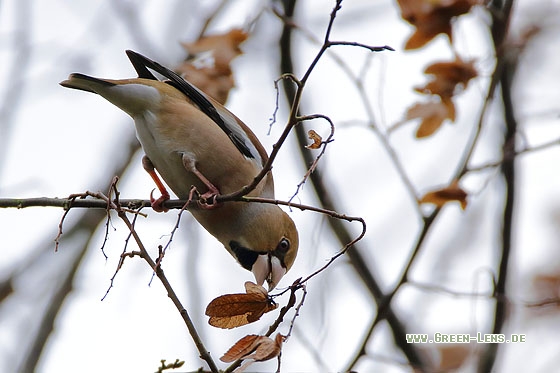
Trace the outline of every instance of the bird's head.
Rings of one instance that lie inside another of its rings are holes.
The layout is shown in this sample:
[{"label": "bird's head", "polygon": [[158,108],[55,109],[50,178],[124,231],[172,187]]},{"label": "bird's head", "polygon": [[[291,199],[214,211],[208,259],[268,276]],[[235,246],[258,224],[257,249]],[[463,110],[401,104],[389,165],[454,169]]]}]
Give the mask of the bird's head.
[{"label": "bird's head", "polygon": [[238,235],[237,239],[232,239],[227,243],[229,251],[245,269],[250,270],[254,274],[257,284],[263,285],[265,280],[268,285],[269,291],[274,289],[281,279],[293,265],[297,254],[299,244],[298,233],[293,221],[285,212],[275,205],[269,205],[248,224],[244,224],[243,232]]}]

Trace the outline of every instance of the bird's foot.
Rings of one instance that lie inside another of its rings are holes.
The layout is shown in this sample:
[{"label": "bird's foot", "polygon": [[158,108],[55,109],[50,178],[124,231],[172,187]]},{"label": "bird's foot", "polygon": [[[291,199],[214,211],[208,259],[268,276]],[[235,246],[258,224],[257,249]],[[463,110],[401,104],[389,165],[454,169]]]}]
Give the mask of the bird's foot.
[{"label": "bird's foot", "polygon": [[150,200],[152,209],[157,212],[166,212],[170,210],[162,205],[164,202],[170,199],[170,197],[169,193],[162,193],[162,194],[158,199],[154,199],[153,194],[153,193],[155,189],[151,191],[150,196]]},{"label": "bird's foot", "polygon": [[193,187],[190,192],[191,196],[188,198],[192,199],[193,194],[196,193],[198,197],[197,200],[199,208],[206,210],[210,210],[221,207],[223,204],[222,202],[218,202],[217,199],[220,194],[218,189],[214,187],[205,193],[201,195],[196,188],[197,187]]},{"label": "bird's foot", "polygon": [[170,210],[162,205],[165,201],[170,199],[169,193],[165,187],[163,183],[155,171],[155,168],[151,160],[147,156],[143,156],[142,163],[143,167],[148,173],[152,178],[160,192],[161,196],[157,199],[153,199],[153,194],[154,190],[151,191],[150,196],[150,200],[152,209],[157,212],[166,212]]}]

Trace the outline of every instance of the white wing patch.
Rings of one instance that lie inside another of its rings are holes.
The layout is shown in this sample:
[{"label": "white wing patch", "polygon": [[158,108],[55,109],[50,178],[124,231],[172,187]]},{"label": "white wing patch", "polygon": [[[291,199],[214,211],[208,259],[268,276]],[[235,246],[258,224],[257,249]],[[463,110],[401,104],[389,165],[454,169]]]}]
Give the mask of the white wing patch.
[{"label": "white wing patch", "polygon": [[239,124],[234,116],[227,110],[223,109],[219,107],[215,107],[217,111],[222,118],[226,126],[235,134],[237,138],[243,141],[245,145],[250,151],[253,156],[253,158],[258,164],[262,168],[263,161],[260,154],[243,129]]}]

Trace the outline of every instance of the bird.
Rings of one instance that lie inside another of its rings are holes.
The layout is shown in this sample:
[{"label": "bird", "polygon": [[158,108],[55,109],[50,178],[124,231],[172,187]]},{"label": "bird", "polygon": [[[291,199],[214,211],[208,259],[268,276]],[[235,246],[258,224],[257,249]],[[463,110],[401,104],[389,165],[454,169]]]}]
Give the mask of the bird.
[{"label": "bird", "polygon": [[[137,137],[145,154],[141,163],[154,181],[161,194],[156,200],[150,193],[151,206],[157,212],[168,211],[163,205],[170,195],[158,174],[179,199],[191,200],[196,195],[198,203],[189,204],[188,210],[203,227],[220,242],[242,267],[252,272],[258,285],[267,283],[269,291],[273,290],[295,261],[299,245],[298,230],[289,215],[276,204],[233,201],[217,202],[217,196],[236,192],[250,184],[263,169],[268,159],[266,151],[251,129],[226,108],[173,71],[135,51],[127,50],[126,54],[139,77],[119,80],[97,78],[79,73],[73,73],[59,84],[65,87],[97,94],[127,113],[134,121]],[[247,196],[274,199],[274,182],[271,170]]]}]

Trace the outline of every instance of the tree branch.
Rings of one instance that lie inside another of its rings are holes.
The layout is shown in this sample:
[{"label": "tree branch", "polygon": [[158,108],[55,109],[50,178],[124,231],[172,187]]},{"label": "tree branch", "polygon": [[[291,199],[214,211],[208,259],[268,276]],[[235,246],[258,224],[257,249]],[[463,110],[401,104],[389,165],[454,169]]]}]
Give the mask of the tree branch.
[{"label": "tree branch", "polygon": [[[280,41],[281,63],[281,74],[294,74],[292,51],[291,36],[293,28],[292,18],[294,14],[296,0],[285,0],[284,5],[284,14],[282,18],[284,25]],[[375,301],[379,303],[384,295],[378,282],[373,275],[361,253],[363,249],[360,245],[354,244],[352,248],[346,251],[349,261]],[[422,359],[412,344],[406,343],[406,331],[393,310],[389,308],[387,316],[396,345],[401,349],[413,366],[422,366]],[[323,181],[320,169],[315,168],[310,175],[311,183],[322,206],[329,210],[338,210],[335,203]],[[329,219],[328,222],[342,246],[351,241],[351,234],[339,219]],[[310,152],[305,149],[307,139],[306,134],[302,126],[297,126],[295,130],[301,155],[306,165],[314,163],[314,159]],[[289,84],[283,84],[284,92],[288,102],[295,102],[297,98],[296,86]],[[332,13],[325,42],[317,56],[322,55],[328,47],[328,35],[334,21],[334,12],[340,5],[340,0]],[[297,110],[294,115],[299,116]]]},{"label": "tree branch", "polygon": [[[501,96],[504,108],[505,130],[503,149],[504,159],[501,168],[505,183],[505,203],[503,215],[502,238],[502,243],[499,255],[500,259],[497,270],[496,293],[507,297],[506,288],[510,255],[511,255],[513,231],[513,222],[515,207],[515,193],[516,189],[515,178],[515,157],[510,155],[515,152],[517,129],[517,123],[514,111],[514,104],[512,98],[512,89],[514,77],[518,62],[518,53],[504,53],[504,35],[507,27],[505,25],[503,31],[497,35],[493,33],[496,50],[501,52],[502,66],[500,77]],[[479,363],[479,372],[487,372],[493,370],[500,344],[488,344],[484,353],[481,357]],[[494,323],[492,333],[500,334],[505,323],[509,304],[505,302],[496,301]],[[506,19],[500,18],[499,23],[507,25],[513,1],[507,1],[500,14]]]},{"label": "tree branch", "polygon": [[179,312],[184,321],[196,347],[199,352],[201,358],[206,361],[209,367],[213,373],[217,373],[219,371],[210,354],[204,345],[188,312],[183,306],[174,290],[165,275],[162,267],[151,258],[133,225],[126,215],[126,211],[121,208],[118,199],[118,192],[116,188],[116,183],[111,186],[115,190],[116,198],[114,203],[107,198],[105,200],[107,207],[116,211],[119,217],[126,225],[140,250],[140,255],[148,264],[152,269],[166,290],[169,297]]}]

